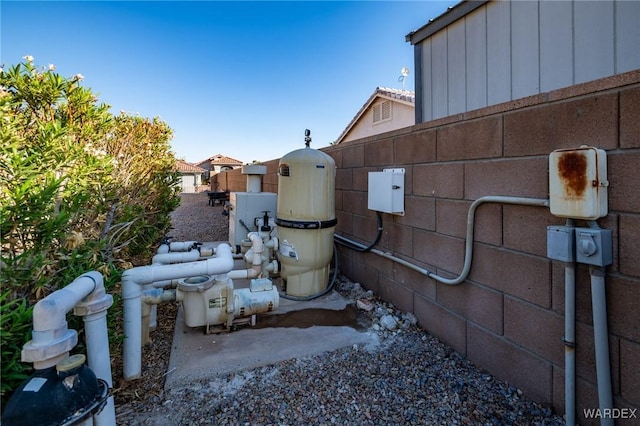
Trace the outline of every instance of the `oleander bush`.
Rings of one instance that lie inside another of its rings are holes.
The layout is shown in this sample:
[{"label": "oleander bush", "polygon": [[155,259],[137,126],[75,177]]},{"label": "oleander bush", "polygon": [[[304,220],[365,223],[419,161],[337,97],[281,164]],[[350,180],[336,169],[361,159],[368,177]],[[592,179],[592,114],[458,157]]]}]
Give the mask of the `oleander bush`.
[{"label": "oleander bush", "polygon": [[[29,55],[21,63],[0,69],[0,318],[1,328],[0,343],[2,362],[0,389],[3,407],[8,396],[31,372],[31,365],[20,362],[21,348],[31,338],[32,310],[37,301],[88,271],[97,270],[103,274],[107,291],[114,295],[115,303],[109,311],[110,336],[112,343],[122,337],[117,325],[122,312],[117,295],[121,271],[132,266],[146,263],[157,243],[170,227],[170,213],[179,205],[178,180],[174,155],[169,146],[172,135],[170,127],[158,118],[148,119],[123,113],[114,116],[107,105],[100,103],[90,89],[82,86],[82,74],[67,78],[56,73],[54,65],[38,68]],[[69,314],[70,329],[77,319]]]}]

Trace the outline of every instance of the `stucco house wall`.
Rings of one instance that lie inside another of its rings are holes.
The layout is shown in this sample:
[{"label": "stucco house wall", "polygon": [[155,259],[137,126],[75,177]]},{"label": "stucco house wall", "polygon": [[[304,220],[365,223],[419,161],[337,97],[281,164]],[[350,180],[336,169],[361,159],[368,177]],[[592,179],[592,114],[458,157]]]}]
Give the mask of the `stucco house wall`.
[{"label": "stucco house wall", "polygon": [[383,87],[377,87],[334,142],[335,145],[394,130],[413,125],[415,121],[415,92],[406,90]]},{"label": "stucco house wall", "polygon": [[367,112],[352,128],[348,134],[340,143],[344,143],[381,133],[383,133],[405,127],[413,126],[414,122],[414,109],[413,105],[408,105],[398,102],[392,102],[392,115],[391,119],[374,123],[371,117],[373,107],[385,101],[386,100],[380,99],[371,105]]},{"label": "stucco house wall", "polygon": [[197,166],[179,159],[176,163],[176,168],[179,173],[179,186],[182,193],[192,193],[201,191],[202,177],[205,172],[205,170]]}]

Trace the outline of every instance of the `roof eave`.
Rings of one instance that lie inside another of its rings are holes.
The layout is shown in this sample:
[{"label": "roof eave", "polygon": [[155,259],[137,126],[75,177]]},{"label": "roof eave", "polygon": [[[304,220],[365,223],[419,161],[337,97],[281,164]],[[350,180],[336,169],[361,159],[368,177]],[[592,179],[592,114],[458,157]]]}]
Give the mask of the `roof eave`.
[{"label": "roof eave", "polygon": [[361,108],[357,114],[343,131],[334,144],[340,144],[363,115],[367,112],[369,108],[377,98],[382,98],[414,107],[416,102],[410,102],[380,93],[381,88],[377,87],[373,94],[369,98]]},{"label": "roof eave", "polygon": [[491,0],[465,0],[449,8],[442,14],[435,18],[430,19],[428,23],[416,30],[410,33],[405,36],[405,41],[410,42],[412,46],[417,44],[461,18],[478,8],[489,2]]}]

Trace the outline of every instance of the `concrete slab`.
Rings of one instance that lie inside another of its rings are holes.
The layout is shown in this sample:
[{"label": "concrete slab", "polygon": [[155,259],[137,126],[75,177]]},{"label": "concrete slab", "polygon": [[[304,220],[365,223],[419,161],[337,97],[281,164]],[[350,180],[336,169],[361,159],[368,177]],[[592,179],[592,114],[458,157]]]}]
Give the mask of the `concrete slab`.
[{"label": "concrete slab", "polygon": [[[165,388],[170,389],[186,386],[193,381],[273,364],[284,360],[312,356],[356,344],[369,346],[378,344],[378,335],[357,322],[355,307],[349,305],[350,301],[334,291],[311,301],[293,301],[281,298],[279,308],[274,312],[264,315],[257,315],[256,327],[246,326],[240,330],[215,334],[205,334],[204,328],[190,328],[185,325],[182,306],[178,311]],[[235,289],[248,286],[248,282],[244,280],[234,280]],[[244,263],[238,260],[235,269],[244,269]]]}]

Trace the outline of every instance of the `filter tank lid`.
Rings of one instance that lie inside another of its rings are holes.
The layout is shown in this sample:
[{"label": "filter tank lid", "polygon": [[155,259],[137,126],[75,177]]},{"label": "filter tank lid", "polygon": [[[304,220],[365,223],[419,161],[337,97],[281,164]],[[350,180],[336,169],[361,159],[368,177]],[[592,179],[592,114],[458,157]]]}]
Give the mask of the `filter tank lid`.
[{"label": "filter tank lid", "polygon": [[284,163],[301,162],[314,162],[319,163],[321,162],[328,163],[334,166],[335,162],[332,157],[325,153],[321,151],[311,148],[307,146],[307,147],[295,150],[288,153],[283,156],[280,160],[280,164]]},{"label": "filter tank lid", "polygon": [[71,356],[70,356],[56,365],[56,371],[62,372],[69,371],[80,366],[84,364],[86,360],[86,356],[83,354],[76,354]]},{"label": "filter tank lid", "polygon": [[178,282],[178,288],[183,291],[188,292],[202,292],[208,289],[213,286],[214,282],[214,276],[202,275],[201,276],[197,276],[181,279]]}]

